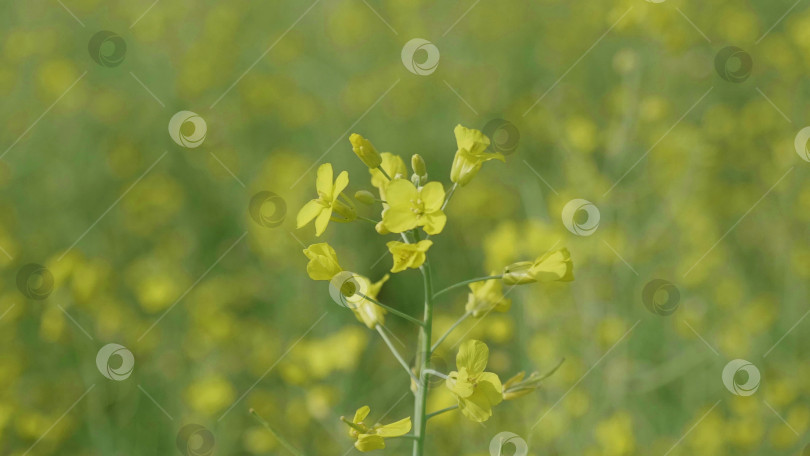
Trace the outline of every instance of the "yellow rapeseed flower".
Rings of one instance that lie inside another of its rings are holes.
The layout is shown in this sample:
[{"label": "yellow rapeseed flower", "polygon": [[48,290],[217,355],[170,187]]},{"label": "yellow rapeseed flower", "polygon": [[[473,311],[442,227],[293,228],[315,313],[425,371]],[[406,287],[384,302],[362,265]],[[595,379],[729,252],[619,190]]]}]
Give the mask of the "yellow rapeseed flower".
[{"label": "yellow rapeseed flower", "polygon": [[526,261],[518,262],[508,266],[504,269],[503,282],[510,285],[517,284],[523,284],[535,282],[568,281],[574,280],[573,273],[573,264],[571,260],[569,252],[565,247],[545,254],[534,261]]},{"label": "yellow rapeseed flower", "polygon": [[499,279],[491,279],[486,281],[471,283],[469,287],[471,291],[468,295],[468,299],[465,308],[466,311],[471,313],[473,317],[481,317],[492,311],[505,312],[509,310],[511,306],[511,299],[504,298],[502,281]]},{"label": "yellow rapeseed flower", "polygon": [[426,258],[426,253],[433,243],[431,240],[423,240],[413,244],[396,241],[390,241],[386,244],[393,258],[393,265],[391,271],[392,273],[401,272],[408,268],[418,268],[423,264]]},{"label": "yellow rapeseed flower", "polygon": [[445,194],[442,184],[438,182],[431,182],[418,189],[410,180],[400,179],[395,179],[388,184],[385,191],[388,206],[383,212],[382,221],[388,230],[395,233],[399,233],[413,229],[419,226],[423,226],[426,233],[431,234],[440,234],[446,223],[446,216],[441,209],[445,199]]},{"label": "yellow rapeseed flower", "polygon": [[[355,289],[353,294],[346,297],[347,305],[353,312],[358,321],[363,322],[368,328],[372,329],[379,325],[384,325],[386,310],[373,302],[357,294]],[[390,277],[387,273],[382,279],[377,282],[373,283],[367,278],[361,275],[354,274],[353,279],[359,282],[358,287],[361,290],[366,290],[362,293],[369,298],[376,299],[383,285]]]},{"label": "yellow rapeseed flower", "polygon": [[476,422],[485,422],[492,414],[492,407],[502,401],[503,388],[499,378],[496,374],[484,371],[487,365],[489,352],[488,347],[483,342],[476,340],[469,340],[461,345],[456,360],[458,371],[450,372],[446,381],[446,386],[457,398],[460,411],[469,419]]},{"label": "yellow rapeseed flower", "polygon": [[458,148],[451,169],[451,181],[461,186],[466,185],[479,171],[483,163],[489,160],[496,159],[506,162],[504,156],[499,153],[490,153],[486,152],[490,144],[490,139],[479,130],[465,128],[461,125],[457,125],[454,130]]},{"label": "yellow rapeseed flower", "polygon": [[337,259],[335,250],[327,243],[319,243],[308,246],[303,252],[310,261],[307,265],[307,273],[312,280],[331,280],[337,274],[343,270],[339,264]]},{"label": "yellow rapeseed flower", "polygon": [[[324,163],[317,169],[316,188],[319,196],[305,204],[297,214],[297,228],[301,228],[315,219],[316,236],[320,236],[325,230],[330,220],[346,222],[356,219],[356,213],[354,208],[346,197],[342,193],[349,183],[349,177],[346,171],[341,172],[333,183],[333,172],[331,163]],[[333,211],[342,216],[342,219],[332,217]],[[347,203],[337,200],[341,195]]]},{"label": "yellow rapeseed flower", "polygon": [[375,169],[381,165],[382,160],[380,155],[370,141],[358,134],[354,133],[349,138],[352,145],[353,151],[361,160],[365,165],[371,169]]},{"label": "yellow rapeseed flower", "polygon": [[364,452],[385,448],[384,438],[398,437],[406,434],[410,431],[412,426],[410,417],[386,425],[376,424],[372,426],[367,426],[364,422],[370,411],[369,406],[364,406],[356,411],[354,418],[350,421],[343,417],[340,419],[350,427],[349,434],[351,437],[356,439],[355,446],[359,451]]}]

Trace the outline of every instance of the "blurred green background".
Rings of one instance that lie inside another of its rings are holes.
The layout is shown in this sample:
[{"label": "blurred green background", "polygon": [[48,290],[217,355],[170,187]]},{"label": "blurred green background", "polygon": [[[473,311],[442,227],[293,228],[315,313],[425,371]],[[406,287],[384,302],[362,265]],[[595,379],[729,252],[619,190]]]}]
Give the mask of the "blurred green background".
[{"label": "blurred green background", "polygon": [[[175,440],[182,425],[196,422],[213,432],[217,455],[288,454],[247,412],[251,406],[306,455],[357,454],[339,417],[370,404],[372,420],[394,421],[413,413],[407,380],[378,337],[330,299],[325,282],[313,282],[306,276],[302,245],[325,240],[335,247],[343,267],[378,280],[390,267],[384,238],[364,223],[334,224],[316,241],[312,226],[295,231],[295,212],[314,196],[315,160],[350,172],[350,192],[370,188],[368,171],[351,152],[347,132],[361,132],[382,151],[426,157],[430,177],[448,185],[456,123],[480,129],[493,118],[509,119],[520,131],[520,147],[505,163],[489,162],[473,182],[456,193],[448,208],[448,224],[430,251],[437,287],[481,275],[559,245],[570,249],[575,266],[574,283],[517,287],[510,312],[463,325],[457,334],[484,340],[491,348],[490,368],[504,380],[519,370],[548,370],[563,356],[567,361],[539,393],[499,405],[483,427],[451,412],[429,422],[428,454],[487,455],[491,436],[507,430],[526,438],[532,455],[801,455],[810,425],[807,302],[810,272],[808,164],[794,151],[793,138],[807,122],[810,9],[794,0],[725,1],[523,1],[327,0],[318,1],[59,0],[0,4],[3,43],[0,52],[0,208],[0,263],[4,280],[0,285],[0,453],[12,455],[179,455]],[[413,315],[420,314],[422,290],[418,272],[397,273],[382,291],[381,300]],[[442,56],[436,72],[423,77],[407,71],[399,56],[404,43],[417,36],[435,43]],[[586,238],[568,232],[560,219],[562,207],[574,197],[592,201],[602,213],[598,230]],[[721,371],[735,357],[751,361],[763,375],[759,390],[750,397],[733,396],[723,385]],[[120,343],[135,355],[135,371],[123,382],[104,378],[94,364],[97,351],[107,343]],[[680,291],[679,307],[670,317],[650,313],[641,302],[641,289],[655,277],[671,281]],[[186,109],[204,118],[208,134],[199,148],[181,148],[168,135],[169,118]],[[260,190],[283,196],[288,216],[279,228],[259,226],[248,214],[249,200]],[[53,291],[45,300],[27,299],[15,285],[19,269],[30,262],[45,265],[54,277]],[[125,60],[117,66],[97,65],[87,50],[92,36],[102,30],[114,31],[126,44]],[[715,71],[715,54],[733,45],[750,54],[754,65],[745,82],[728,82]],[[466,294],[459,290],[441,298],[434,331],[440,335],[462,312]],[[415,330],[391,315],[386,323],[407,348],[415,346]],[[429,410],[453,403],[443,385],[430,395]],[[410,454],[409,442],[392,440],[379,454]],[[452,369],[455,353],[443,353]]]}]

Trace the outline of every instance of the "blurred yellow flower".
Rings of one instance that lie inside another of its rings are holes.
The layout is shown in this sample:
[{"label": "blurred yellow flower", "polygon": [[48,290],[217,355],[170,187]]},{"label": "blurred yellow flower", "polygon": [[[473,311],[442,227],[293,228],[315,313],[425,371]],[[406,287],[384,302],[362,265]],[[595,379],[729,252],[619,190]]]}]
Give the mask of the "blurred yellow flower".
[{"label": "blurred yellow flower", "polygon": [[469,287],[471,291],[468,295],[468,299],[465,308],[466,311],[471,313],[473,317],[480,317],[487,314],[492,311],[505,312],[509,310],[511,306],[511,299],[506,299],[503,294],[501,279],[491,279],[484,281],[471,283]]},{"label": "blurred yellow flower", "polygon": [[391,271],[392,273],[401,272],[408,268],[414,269],[420,267],[424,262],[426,258],[426,253],[433,243],[431,240],[422,240],[415,244],[411,244],[397,241],[390,241],[386,244],[393,257],[393,265]]},{"label": "blurred yellow flower", "polygon": [[303,252],[310,261],[307,265],[307,273],[312,280],[331,280],[337,274],[343,270],[339,264],[337,259],[335,250],[327,243],[319,243],[308,246]]},{"label": "blurred yellow flower", "polygon": [[493,373],[485,371],[489,356],[489,349],[482,341],[470,340],[461,345],[456,359],[458,371],[450,372],[446,381],[447,388],[456,395],[460,411],[469,419],[476,422],[485,422],[492,414],[492,407],[502,401],[503,387],[497,375]]},{"label": "blurred yellow flower", "polygon": [[194,410],[209,416],[217,413],[232,404],[235,399],[235,392],[233,387],[229,381],[222,377],[214,375],[198,380],[189,385],[185,392],[186,401],[190,406]]},{"label": "blurred yellow flower", "polygon": [[[356,213],[350,201],[341,193],[347,186],[349,182],[348,172],[344,171],[340,173],[333,184],[333,171],[331,163],[324,163],[317,169],[316,186],[319,197],[306,203],[297,214],[297,228],[301,228],[315,219],[316,236],[320,236],[325,230],[330,220],[341,221],[353,221],[356,217]],[[331,216],[333,211],[341,215],[343,219],[336,219]],[[341,195],[345,198],[347,203],[337,200]]]},{"label": "blurred yellow flower", "polygon": [[466,128],[458,124],[454,130],[458,148],[451,169],[451,181],[461,186],[466,185],[478,172],[484,162],[495,159],[505,162],[504,156],[499,153],[490,153],[486,152],[490,144],[490,139],[480,131]]},{"label": "blurred yellow flower", "polygon": [[565,247],[545,254],[534,261],[524,261],[511,264],[504,269],[503,282],[510,285],[515,284],[523,284],[537,282],[543,283],[553,281],[571,281],[574,279],[573,274],[573,264],[570,258],[570,253]]},{"label": "blurred yellow flower", "polygon": [[394,233],[399,233],[413,229],[419,226],[424,227],[425,232],[432,235],[440,233],[446,224],[446,216],[442,210],[445,194],[442,184],[438,182],[431,182],[418,189],[410,180],[400,179],[395,179],[386,186],[386,201],[389,207],[384,210],[382,220],[385,228]]},{"label": "blurred yellow flower", "polygon": [[[371,301],[355,293],[346,297],[346,301],[351,304],[350,307],[357,319],[365,324],[368,328],[372,329],[378,325],[384,325],[384,316],[387,312],[383,308]],[[365,289],[365,296],[376,299],[383,285],[390,277],[387,273],[380,281],[373,283],[366,277],[359,275],[354,275],[354,279],[363,283],[359,285],[361,289]]]},{"label": "blurred yellow flower", "polygon": [[358,134],[354,133],[349,138],[352,145],[353,151],[369,169],[373,169],[379,167],[383,163],[380,155],[370,141]]},{"label": "blurred yellow flower", "polygon": [[406,434],[410,431],[412,426],[410,417],[405,418],[396,422],[385,425],[377,424],[369,427],[363,423],[370,411],[369,406],[364,406],[356,411],[354,418],[350,421],[343,417],[340,419],[350,427],[349,435],[356,439],[355,446],[359,451],[364,452],[385,448],[384,438],[398,437]]}]

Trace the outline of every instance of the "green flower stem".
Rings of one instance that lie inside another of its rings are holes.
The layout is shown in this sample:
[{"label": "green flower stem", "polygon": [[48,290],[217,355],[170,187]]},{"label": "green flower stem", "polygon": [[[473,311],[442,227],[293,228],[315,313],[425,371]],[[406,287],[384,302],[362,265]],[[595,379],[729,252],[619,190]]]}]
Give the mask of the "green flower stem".
[{"label": "green flower stem", "polygon": [[256,413],[254,409],[251,408],[249,412],[280,442],[289,452],[296,456],[305,456],[271,428],[268,422]]},{"label": "green flower stem", "polygon": [[358,215],[357,214],[357,218],[371,223],[375,225],[378,223],[380,222],[375,220]]},{"label": "green flower stem", "polygon": [[504,275],[495,275],[487,276],[471,279],[454,284],[442,290],[435,293],[433,297],[435,298],[444,293],[453,289],[472,283],[494,279],[502,279]]},{"label": "green flower stem", "polygon": [[436,371],[432,369],[426,369],[424,372],[427,374],[434,376],[439,377],[446,380],[448,378],[447,375],[444,374],[440,372]]},{"label": "green flower stem", "polygon": [[427,420],[433,417],[453,410],[458,409],[458,405],[454,405],[431,413],[426,416]]},{"label": "green flower stem", "polygon": [[452,187],[450,189],[442,206],[441,209],[443,212],[456,190],[459,184],[455,183],[454,183]]},{"label": "green flower stem", "polygon": [[378,332],[381,336],[392,353],[399,362],[403,367],[413,381],[419,383],[419,381],[413,373],[401,355],[396,349],[388,337],[383,330],[381,326],[377,325],[376,328]]},{"label": "green flower stem", "polygon": [[425,301],[424,312],[424,326],[420,329],[419,338],[419,377],[421,381],[417,383],[418,387],[414,408],[414,432],[417,438],[413,446],[413,456],[424,456],[424,450],[427,420],[426,411],[426,405],[428,389],[425,379],[426,371],[429,367],[433,310],[433,290],[430,264],[427,258],[420,268],[423,277]]},{"label": "green flower stem", "polygon": [[378,166],[377,168],[390,182],[392,179],[384,169],[382,166]]},{"label": "green flower stem", "polygon": [[471,316],[471,312],[465,312],[465,314],[460,317],[443,335],[439,338],[431,348],[431,352],[432,354],[444,340],[464,321]]},{"label": "green flower stem", "polygon": [[402,438],[406,439],[417,440],[418,438],[417,436],[410,434],[408,434],[406,435],[390,437],[388,437],[393,439],[396,438]]},{"label": "green flower stem", "polygon": [[425,324],[421,321],[404,313],[386,305],[381,303],[375,299],[365,295],[359,292],[356,292],[357,295],[379,306],[395,315],[405,319],[421,327]]}]

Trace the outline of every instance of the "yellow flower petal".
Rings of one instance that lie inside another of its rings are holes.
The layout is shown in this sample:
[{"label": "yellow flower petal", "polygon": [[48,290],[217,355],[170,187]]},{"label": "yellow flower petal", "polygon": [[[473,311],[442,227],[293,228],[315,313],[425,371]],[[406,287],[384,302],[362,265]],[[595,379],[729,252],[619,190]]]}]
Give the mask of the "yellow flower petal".
[{"label": "yellow flower petal", "polygon": [[385,448],[385,445],[383,437],[373,434],[360,434],[357,441],[355,442],[355,446],[359,451],[364,452]]},{"label": "yellow flower petal", "polygon": [[404,179],[393,179],[386,187],[386,200],[389,206],[393,207],[405,205],[410,205],[412,200],[416,200],[418,196],[417,189],[411,181]]},{"label": "yellow flower petal", "polygon": [[320,165],[317,171],[316,186],[317,191],[320,197],[331,201],[332,197],[333,181],[332,182],[333,172],[332,165],[329,163],[325,163]]},{"label": "yellow flower petal", "polygon": [[425,232],[431,235],[437,234],[441,232],[446,224],[447,218],[445,214],[441,211],[437,211],[432,213],[428,213],[423,216],[424,228]]},{"label": "yellow flower petal", "polygon": [[315,223],[316,232],[316,236],[320,236],[325,230],[331,217],[332,212],[332,208],[328,207],[323,209],[321,213],[317,217]]},{"label": "yellow flower petal", "polygon": [[445,199],[445,192],[441,183],[433,181],[426,184],[419,192],[419,198],[423,201],[426,214],[429,213],[440,211]]},{"label": "yellow flower petal", "polygon": [[476,340],[469,340],[460,345],[456,361],[459,368],[466,368],[470,376],[474,376],[483,372],[487,365],[489,352],[487,345],[480,341]]},{"label": "yellow flower petal", "polygon": [[411,210],[410,207],[404,207],[400,206],[395,208],[390,207],[384,211],[382,221],[385,228],[390,232],[399,233],[413,229],[417,226],[418,218]]},{"label": "yellow flower petal", "polygon": [[354,423],[360,423],[365,420],[365,419],[368,415],[370,412],[370,407],[368,406],[364,406],[357,410],[352,421]]},{"label": "yellow flower petal", "polygon": [[297,223],[297,228],[300,228],[311,222],[322,211],[324,207],[318,200],[311,200],[304,205],[298,213],[296,221]]},{"label": "yellow flower petal", "polygon": [[412,426],[410,417],[408,417],[403,419],[396,422],[385,425],[380,427],[375,430],[377,434],[383,437],[395,437],[407,434],[411,429]]},{"label": "yellow flower petal", "polygon": [[338,176],[334,184],[334,189],[333,187],[332,195],[333,199],[337,199],[339,194],[348,186],[349,180],[348,171],[342,171]]}]

